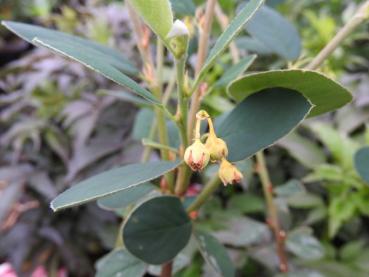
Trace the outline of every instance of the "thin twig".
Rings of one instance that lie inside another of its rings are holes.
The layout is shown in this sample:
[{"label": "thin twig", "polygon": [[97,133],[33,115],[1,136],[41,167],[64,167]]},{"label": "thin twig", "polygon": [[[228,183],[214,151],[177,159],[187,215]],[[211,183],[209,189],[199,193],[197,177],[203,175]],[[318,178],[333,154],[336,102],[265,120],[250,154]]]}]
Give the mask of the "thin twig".
[{"label": "thin twig", "polygon": [[306,67],[306,69],[314,70],[318,68],[329,56],[341,43],[345,38],[349,35],[364,21],[369,18],[369,1],[367,1],[361,6],[360,6],[354,15],[339,31],[335,36],[319,53]]},{"label": "thin twig", "polygon": [[266,165],[264,155],[262,151],[261,151],[256,154],[257,166],[257,172],[259,176],[262,183],[263,189],[267,204],[267,211],[268,215],[267,221],[274,234],[276,241],[277,254],[279,258],[279,266],[281,272],[288,272],[288,266],[287,255],[285,249],[285,240],[286,236],[285,232],[281,228],[279,222],[277,210],[273,197],[273,188]]},{"label": "thin twig", "polygon": [[200,193],[187,209],[187,212],[190,213],[190,212],[198,210],[206,201],[210,196],[214,193],[221,183],[221,182],[218,176],[216,175],[206,184]]},{"label": "thin twig", "polygon": [[173,262],[171,261],[163,265],[162,266],[160,277],[170,277],[172,276],[172,272]]},{"label": "thin twig", "polygon": [[[196,77],[200,73],[201,69],[204,64],[208,51],[209,38],[211,30],[214,15],[215,7],[217,0],[208,0],[207,3],[205,13],[203,20],[201,19],[199,31],[200,33],[198,49],[197,60],[195,71]],[[192,130],[195,122],[196,113],[199,109],[201,100],[201,91],[198,89],[194,91],[192,97],[192,101],[189,114],[188,123],[188,130]],[[192,134],[193,133],[188,132],[189,140]]]}]

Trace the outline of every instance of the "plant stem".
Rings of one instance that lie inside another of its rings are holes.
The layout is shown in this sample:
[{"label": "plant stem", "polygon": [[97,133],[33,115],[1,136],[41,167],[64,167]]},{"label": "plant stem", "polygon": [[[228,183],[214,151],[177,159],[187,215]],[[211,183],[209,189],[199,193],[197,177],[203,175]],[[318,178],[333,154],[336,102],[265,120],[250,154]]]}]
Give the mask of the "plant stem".
[{"label": "plant stem", "polygon": [[214,193],[221,183],[221,182],[217,175],[216,175],[208,182],[194,201],[187,209],[187,212],[191,212],[199,209],[213,193]]},{"label": "plant stem", "polygon": [[167,263],[162,265],[162,267],[160,277],[170,277],[172,276],[172,272],[173,262],[171,261]]},{"label": "plant stem", "polygon": [[[209,38],[212,24],[214,16],[215,6],[217,2],[216,0],[208,0],[207,2],[203,24],[202,28],[200,28],[200,34],[199,41],[197,58],[197,62],[195,70],[195,75],[198,76],[205,61],[207,54],[208,50]],[[192,96],[192,101],[190,109],[189,117],[188,122],[188,130],[192,130],[196,119],[196,114],[199,109],[201,100],[201,91],[197,88],[198,84],[196,84],[194,92]],[[191,138],[191,132],[188,133],[189,139]]]},{"label": "plant stem", "polygon": [[178,126],[180,130],[182,143],[182,144],[185,149],[188,145],[187,130],[187,126],[186,121],[187,123],[188,103],[188,98],[185,92],[184,75],[185,77],[185,62],[186,58],[184,57],[176,61],[176,70],[178,91],[177,102],[178,100],[177,113],[176,115],[178,123]]},{"label": "plant stem", "polygon": [[267,221],[274,234],[276,241],[277,254],[279,258],[279,267],[281,272],[288,272],[288,264],[287,257],[285,249],[285,232],[281,228],[279,222],[277,210],[273,197],[273,188],[266,165],[264,155],[262,151],[260,151],[256,154],[257,166],[257,172],[260,178],[263,187],[263,191],[266,199],[267,205]]},{"label": "plant stem", "polygon": [[306,67],[306,69],[313,70],[318,68],[327,58],[340,44],[345,38],[349,35],[364,21],[369,18],[369,1],[366,1],[362,6],[358,8],[354,15],[338,32],[335,36],[319,53]]},{"label": "plant stem", "polygon": [[[178,100],[177,113],[176,115],[182,143],[180,150],[180,155],[182,156],[184,155],[184,151],[189,144],[187,129],[188,103],[188,96],[186,95],[185,88],[184,78],[185,74],[185,65],[186,57],[182,57],[181,59],[176,60],[176,70],[177,80]],[[186,164],[182,164],[179,168],[175,189],[175,194],[180,196],[186,191],[191,176],[191,172]]]}]

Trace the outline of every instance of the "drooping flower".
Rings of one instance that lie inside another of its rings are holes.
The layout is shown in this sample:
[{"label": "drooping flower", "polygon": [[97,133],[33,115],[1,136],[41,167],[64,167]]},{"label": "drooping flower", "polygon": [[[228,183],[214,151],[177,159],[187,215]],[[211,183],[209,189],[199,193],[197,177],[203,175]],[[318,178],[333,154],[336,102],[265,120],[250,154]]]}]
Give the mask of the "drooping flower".
[{"label": "drooping flower", "polygon": [[206,167],[209,161],[210,157],[210,156],[209,152],[205,146],[200,140],[201,139],[196,139],[194,143],[185,149],[184,160],[189,167],[194,171],[200,171]]},{"label": "drooping flower", "polygon": [[243,176],[241,172],[237,169],[237,167],[232,164],[224,158],[222,158],[222,160],[220,164],[219,173],[218,171],[219,177],[225,186],[229,184],[240,183],[243,178]]}]

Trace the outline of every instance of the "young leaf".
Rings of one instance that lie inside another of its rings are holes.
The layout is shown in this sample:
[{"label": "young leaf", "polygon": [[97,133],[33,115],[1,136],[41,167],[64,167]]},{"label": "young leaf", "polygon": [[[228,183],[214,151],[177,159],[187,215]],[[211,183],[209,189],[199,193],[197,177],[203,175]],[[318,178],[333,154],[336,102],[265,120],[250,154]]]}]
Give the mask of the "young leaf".
[{"label": "young leaf", "polygon": [[99,198],[97,202],[100,207],[104,209],[111,210],[121,209],[126,207],[131,204],[135,203],[148,194],[154,190],[155,190],[155,186],[150,183],[145,183],[138,186],[134,186],[130,188],[114,194],[110,196],[102,197],[104,198]]},{"label": "young leaf", "polygon": [[234,277],[236,273],[235,268],[230,259],[228,255],[224,246],[219,243],[216,238],[207,233],[200,231],[195,231],[195,237],[198,243],[199,249],[202,255],[205,260],[214,270],[219,276],[230,277]]},{"label": "young leaf", "polygon": [[236,16],[226,29],[220,36],[211,50],[199,75],[200,79],[209,69],[218,57],[226,48],[229,44],[241,30],[242,28],[251,18],[260,7],[265,0],[250,0],[241,10]]},{"label": "young leaf", "polygon": [[155,98],[150,92],[143,88],[133,80],[119,70],[131,69],[134,74],[137,74],[137,70],[132,70],[133,67],[120,55],[120,53],[99,44],[74,36],[65,33],[28,24],[7,21],[3,21],[2,24],[7,28],[25,40],[37,46],[43,46],[59,54],[63,55],[81,63],[93,70],[101,74],[107,78],[121,85],[129,88],[134,92],[143,97],[154,104],[161,105],[160,101]]},{"label": "young leaf", "polygon": [[123,228],[123,240],[127,250],[140,259],[150,264],[162,264],[171,260],[186,246],[190,238],[192,230],[192,224],[179,198],[172,196],[159,196],[146,201],[136,208],[127,218]]},{"label": "young leaf", "polygon": [[254,17],[249,22],[246,26],[246,29],[251,36],[259,41],[266,46],[266,47],[287,60],[294,60],[299,57],[301,49],[301,43],[299,35],[295,27],[280,14],[275,10],[267,6],[263,6],[256,12]]},{"label": "young leaf", "polygon": [[145,22],[153,31],[156,34],[164,41],[167,41],[166,36],[172,27],[173,23],[173,16],[170,1],[168,0],[129,0],[129,2],[137,13],[138,13]]},{"label": "young leaf", "polygon": [[257,56],[255,55],[251,55],[247,56],[241,60],[236,64],[229,68],[222,76],[214,85],[215,88],[221,87],[225,87],[231,82],[248,69],[251,64],[253,63]]},{"label": "young leaf", "polygon": [[354,159],[354,162],[356,170],[363,180],[365,180],[369,185],[369,147],[364,147],[362,148],[356,152]]},{"label": "young leaf", "polygon": [[160,176],[174,169],[180,165],[182,161],[177,160],[173,162],[161,161],[138,164],[133,164],[113,169],[89,178],[75,185],[62,193],[53,200],[50,206],[54,211],[82,204],[118,192],[122,191],[147,182]]},{"label": "young leaf", "polygon": [[96,264],[96,277],[102,277],[125,276],[133,276],[138,277],[143,276],[146,270],[146,265],[141,261],[132,255],[127,251],[123,249],[118,249],[111,252],[100,259],[98,261]]},{"label": "young leaf", "polygon": [[316,116],[339,108],[350,102],[352,99],[350,92],[336,82],[322,74],[315,71],[292,69],[294,70],[279,70],[250,74],[239,79],[230,84],[228,88],[228,92],[232,97],[238,101],[240,101],[252,94],[267,88],[280,87],[294,90],[304,95],[314,106],[310,112],[309,117]]},{"label": "young leaf", "polygon": [[250,96],[237,105],[219,126],[217,132],[220,137],[225,140],[228,146],[229,154],[229,160],[235,162],[246,158],[253,155],[258,151],[269,146],[287,134],[303,120],[309,111],[311,106],[307,100],[299,93],[293,90],[281,88],[269,88],[261,91]]}]

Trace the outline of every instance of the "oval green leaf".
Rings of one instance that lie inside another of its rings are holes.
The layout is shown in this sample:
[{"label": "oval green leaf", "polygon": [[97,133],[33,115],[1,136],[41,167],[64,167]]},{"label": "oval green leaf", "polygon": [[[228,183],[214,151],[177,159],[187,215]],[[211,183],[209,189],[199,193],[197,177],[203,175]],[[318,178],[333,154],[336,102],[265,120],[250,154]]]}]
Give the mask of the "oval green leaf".
[{"label": "oval green leaf", "polygon": [[245,159],[250,156],[274,143],[279,139],[286,135],[293,129],[303,120],[310,110],[311,106],[304,96],[297,92],[289,89],[279,88],[270,88],[258,92],[245,99],[235,107],[225,119],[223,119],[217,128],[217,132],[219,136],[226,141],[229,151],[228,159],[233,162]]},{"label": "oval green leaf", "polygon": [[109,253],[97,261],[96,266],[96,277],[106,277],[129,276],[133,276],[138,277],[143,276],[146,270],[146,264],[132,255],[127,251],[123,249],[118,249]]},{"label": "oval green leaf", "polygon": [[195,231],[195,237],[199,247],[199,249],[204,259],[214,270],[219,276],[228,277],[235,277],[236,271],[224,246],[219,243],[218,240],[209,234],[202,231]]},{"label": "oval green leaf", "polygon": [[43,46],[57,53],[65,56],[81,63],[91,69],[101,74],[107,78],[121,85],[129,88],[138,95],[143,97],[154,104],[161,105],[160,101],[155,98],[150,92],[143,88],[132,79],[120,71],[130,69],[132,74],[137,74],[137,70],[132,65],[128,64],[127,60],[118,52],[94,42],[61,32],[33,25],[8,21],[3,21],[2,24],[11,31],[23,39],[37,46]]},{"label": "oval green leaf", "polygon": [[127,218],[123,228],[123,241],[128,251],[138,258],[150,264],[162,264],[171,260],[186,246],[190,238],[192,230],[192,223],[187,215],[179,198],[172,196],[159,196],[151,199],[143,203],[134,210]]},{"label": "oval green leaf", "polygon": [[180,165],[183,162],[178,160],[173,162],[161,161],[137,164],[133,164],[110,170],[89,178],[75,185],[62,193],[53,200],[50,206],[54,211],[78,205],[128,189],[156,178],[174,169]]},{"label": "oval green leaf", "polygon": [[369,148],[368,146],[362,148],[357,151],[354,157],[354,162],[356,170],[363,180],[369,184]]},{"label": "oval green leaf", "polygon": [[154,190],[156,187],[150,183],[146,183],[135,186],[113,194],[109,196],[98,199],[97,204],[102,208],[108,210],[112,210],[121,209],[135,203],[141,199]]},{"label": "oval green leaf", "polygon": [[137,13],[138,13],[145,22],[153,31],[156,34],[163,40],[166,41],[166,36],[172,27],[173,23],[173,16],[170,1],[168,0],[129,0],[129,2]]},{"label": "oval green leaf", "polygon": [[324,75],[315,71],[292,69],[294,70],[280,70],[257,73],[244,76],[230,84],[228,88],[228,92],[232,97],[238,101],[241,101],[252,94],[264,89],[278,87],[290,89],[297,91],[304,95],[314,106],[310,112],[309,117],[315,116],[340,108],[351,101],[352,97],[349,91],[336,82]]},{"label": "oval green leaf", "polygon": [[232,21],[224,32],[220,36],[211,50],[206,60],[204,65],[201,70],[198,78],[201,79],[203,75],[207,72],[218,57],[226,48],[229,44],[238,34],[242,29],[242,28],[252,17],[255,13],[260,7],[265,0],[251,0],[245,5]]},{"label": "oval green leaf", "polygon": [[256,13],[246,26],[246,29],[250,35],[275,53],[288,60],[294,60],[298,58],[301,51],[301,44],[300,37],[295,27],[280,14],[275,10],[266,6],[262,6]]}]

